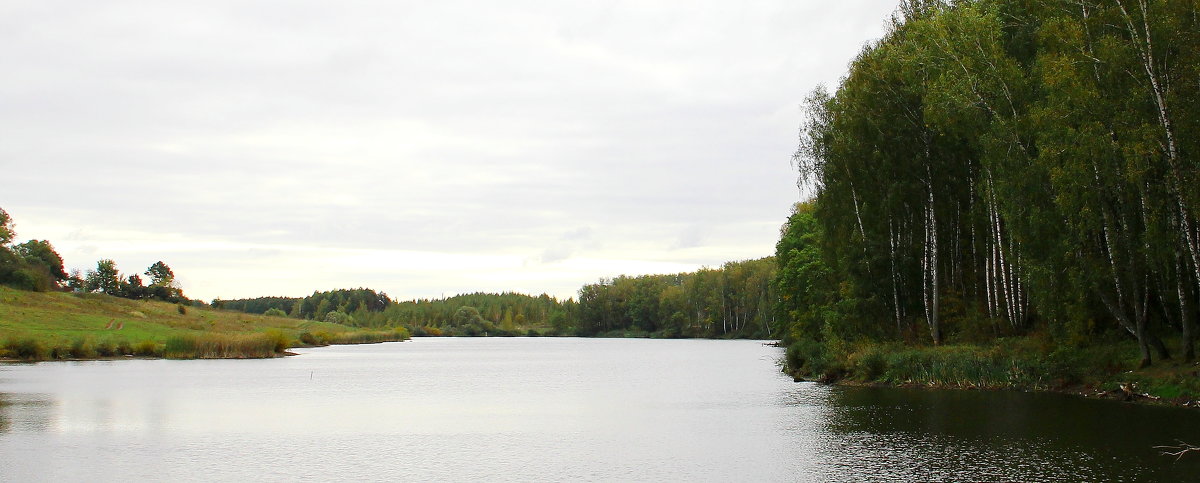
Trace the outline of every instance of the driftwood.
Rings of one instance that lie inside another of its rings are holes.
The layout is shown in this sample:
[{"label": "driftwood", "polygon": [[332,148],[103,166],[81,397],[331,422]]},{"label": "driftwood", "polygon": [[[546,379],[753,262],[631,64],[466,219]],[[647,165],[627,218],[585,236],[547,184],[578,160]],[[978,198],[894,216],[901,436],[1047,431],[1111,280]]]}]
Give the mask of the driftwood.
[{"label": "driftwood", "polygon": [[1174,456],[1177,461],[1187,454],[1193,452],[1200,452],[1200,446],[1194,446],[1177,439],[1177,445],[1168,445],[1156,446],[1153,448],[1162,450],[1162,455],[1167,456]]}]

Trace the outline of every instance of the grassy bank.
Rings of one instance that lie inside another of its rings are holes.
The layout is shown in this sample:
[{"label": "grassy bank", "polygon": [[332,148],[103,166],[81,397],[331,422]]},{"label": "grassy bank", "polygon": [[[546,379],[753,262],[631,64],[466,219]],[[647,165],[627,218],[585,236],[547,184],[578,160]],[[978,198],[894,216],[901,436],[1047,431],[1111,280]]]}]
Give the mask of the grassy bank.
[{"label": "grassy bank", "polygon": [[409,336],[405,330],[364,330],[338,324],[182,306],[158,301],[137,301],[96,294],[75,294],[55,292],[27,292],[0,286],[0,359],[37,360],[88,359],[132,356],[180,358],[260,358],[281,355],[288,347],[404,340]]},{"label": "grassy bank", "polygon": [[811,341],[798,341],[787,348],[785,369],[796,378],[829,382],[972,389],[1009,389],[1069,392],[1089,396],[1193,406],[1200,400],[1200,365],[1175,360],[1157,361],[1153,367],[1137,369],[1139,354],[1134,341],[1113,341],[1069,348],[1053,345],[1043,336],[1002,338],[986,344],[961,344],[937,346],[912,346],[899,343],[845,343],[823,344]]}]

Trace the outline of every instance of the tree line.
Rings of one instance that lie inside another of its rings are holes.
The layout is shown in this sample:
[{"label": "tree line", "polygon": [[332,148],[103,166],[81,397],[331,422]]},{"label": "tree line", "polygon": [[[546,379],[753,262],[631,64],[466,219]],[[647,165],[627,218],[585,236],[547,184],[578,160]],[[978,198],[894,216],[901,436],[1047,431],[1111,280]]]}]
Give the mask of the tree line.
[{"label": "tree line", "polygon": [[13,242],[16,236],[12,217],[0,207],[0,284],[26,290],[46,291],[59,286],[69,278],[62,259],[48,240],[30,240],[18,244]]},{"label": "tree line", "polygon": [[572,331],[569,315],[576,305],[572,300],[562,301],[548,295],[533,296],[515,293],[475,293],[435,299],[419,299],[401,302],[393,300],[386,294],[369,289],[360,288],[316,292],[304,298],[272,297],[212,301],[213,307],[255,313],[326,321],[361,327],[406,327],[416,335],[510,335],[527,334],[530,328],[550,329],[551,333],[566,334]]},{"label": "tree line", "polygon": [[303,298],[273,297],[212,301],[215,308],[326,321],[361,327],[406,327],[414,335],[527,335],[532,330],[539,334],[597,336],[633,334],[666,337],[731,337],[772,338],[775,315],[774,260],[764,259],[727,263],[719,268],[669,275],[619,276],[583,286],[577,299],[560,300],[545,294],[536,296],[514,293],[474,293],[436,299],[423,299],[399,302],[371,289],[337,290],[318,293]]},{"label": "tree line", "polygon": [[776,253],[779,326],[787,341],[901,340],[937,344],[1048,330],[1059,344],[1080,344],[1118,332],[1137,340],[1142,366],[1176,353],[1193,360],[1195,321],[1200,310],[1200,189],[1196,160],[1200,143],[1200,4],[1192,0],[907,0],[902,2],[885,36],[862,50],[833,94],[819,88],[808,99],[795,162],[802,184],[816,192],[814,199],[797,205],[781,234]]},{"label": "tree line", "polygon": [[131,299],[154,299],[176,303],[192,303],[183,294],[170,267],[160,260],[152,265],[142,274],[149,278],[145,281],[138,273],[124,275],[118,270],[114,261],[110,259],[100,259],[95,269],[82,274],[76,271],[70,274],[66,273],[63,260],[48,240],[31,240],[18,244],[13,242],[16,235],[12,217],[0,207],[0,284],[20,289],[37,291],[68,290],[77,292],[100,293]]},{"label": "tree line", "polygon": [[769,258],[727,263],[719,268],[705,268],[695,272],[666,275],[623,276],[586,285],[580,289],[576,322],[577,332],[583,336],[632,331],[662,335],[666,337],[714,337],[771,338],[775,315],[774,260]]}]

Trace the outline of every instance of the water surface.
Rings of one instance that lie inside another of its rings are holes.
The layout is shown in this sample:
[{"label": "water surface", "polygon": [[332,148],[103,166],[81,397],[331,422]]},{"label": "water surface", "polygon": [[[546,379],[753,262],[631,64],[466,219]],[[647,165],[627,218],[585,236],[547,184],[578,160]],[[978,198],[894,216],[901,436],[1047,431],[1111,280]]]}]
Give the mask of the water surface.
[{"label": "water surface", "polygon": [[0,365],[0,481],[88,480],[257,481],[330,480],[487,481],[936,481],[1190,481],[1200,472],[1200,455],[1174,464],[1151,447],[1181,439],[1200,443],[1200,411],[1086,400],[1058,395],[1000,392],[838,388],[794,382],[778,372],[779,349],[754,341],[509,338],[427,338],[401,343],[304,349],[301,356],[280,359],[187,361],[137,360]]}]

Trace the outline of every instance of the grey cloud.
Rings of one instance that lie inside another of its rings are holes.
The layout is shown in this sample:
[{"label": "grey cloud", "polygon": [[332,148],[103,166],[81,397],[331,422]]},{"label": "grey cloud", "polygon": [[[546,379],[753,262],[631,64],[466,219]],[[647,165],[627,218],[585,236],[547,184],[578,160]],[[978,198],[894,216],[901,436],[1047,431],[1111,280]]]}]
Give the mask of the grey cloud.
[{"label": "grey cloud", "polygon": [[[429,251],[462,254],[516,254],[550,264],[618,247],[731,247],[729,251],[771,253],[777,231],[745,228],[746,224],[777,227],[798,195],[788,160],[794,148],[800,101],[818,82],[833,85],[862,43],[880,31],[895,2],[861,0],[842,2],[507,2],[289,2],[286,9],[273,2],[16,1],[6,4],[0,17],[0,56],[7,66],[0,82],[0,169],[0,206],[79,228],[84,244],[92,226],[271,245]],[[381,272],[354,285],[419,286]],[[688,261],[717,266],[720,253]],[[437,281],[462,287],[474,275],[463,272],[458,282]],[[628,260],[651,257],[629,248]],[[234,274],[240,269],[231,261],[222,269]]]}]

